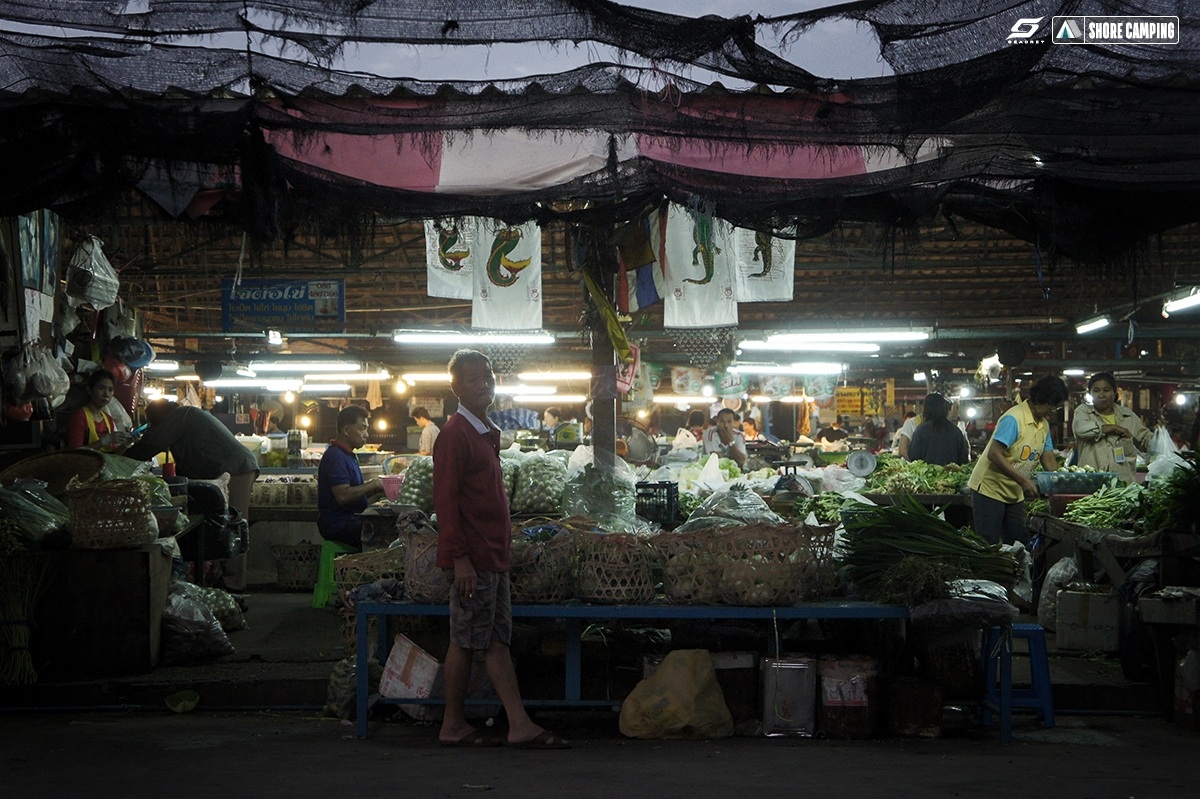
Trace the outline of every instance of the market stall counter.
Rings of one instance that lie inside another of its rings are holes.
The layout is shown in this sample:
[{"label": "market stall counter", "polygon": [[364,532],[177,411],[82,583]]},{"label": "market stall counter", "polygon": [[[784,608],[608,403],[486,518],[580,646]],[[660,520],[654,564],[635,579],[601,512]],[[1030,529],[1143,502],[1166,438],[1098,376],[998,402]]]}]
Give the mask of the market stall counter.
[{"label": "market stall counter", "polygon": [[[548,706],[578,708],[614,706],[613,699],[591,700],[582,698],[581,691],[583,622],[619,619],[790,620],[809,619],[907,619],[909,610],[904,606],[854,601],[819,601],[779,607],[710,605],[698,606],[664,604],[612,605],[578,603],[513,605],[512,612],[514,618],[562,619],[566,622],[565,695],[562,699],[526,700],[526,706]],[[421,604],[406,602],[359,602],[356,606],[357,735],[362,739],[368,736],[368,709],[375,702],[394,704],[437,704],[443,699],[393,699],[370,695],[367,665],[370,651],[369,624],[371,618],[449,616],[449,604]],[[386,659],[390,643],[387,639],[388,624],[378,623],[378,656],[381,662]],[[1007,717],[1007,708],[1000,709],[1002,719]]]}]

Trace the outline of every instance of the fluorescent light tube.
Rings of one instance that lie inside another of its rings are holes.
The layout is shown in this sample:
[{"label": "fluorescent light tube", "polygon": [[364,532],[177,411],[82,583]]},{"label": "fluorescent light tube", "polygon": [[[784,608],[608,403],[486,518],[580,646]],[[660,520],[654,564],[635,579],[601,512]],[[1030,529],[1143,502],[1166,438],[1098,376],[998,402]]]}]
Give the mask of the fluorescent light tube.
[{"label": "fluorescent light tube", "polygon": [[179,361],[169,360],[154,360],[145,368],[149,371],[158,372],[177,372],[179,368]]},{"label": "fluorescent light tube", "polygon": [[872,330],[842,331],[834,330],[832,331],[802,331],[774,333],[768,336],[767,341],[801,343],[806,342],[877,343],[911,342],[928,340],[930,336],[929,331],[917,330]]},{"label": "fluorescent light tube", "polygon": [[524,404],[550,403],[563,404],[567,404],[582,403],[587,401],[586,395],[578,394],[570,394],[556,395],[512,395],[513,403]]},{"label": "fluorescent light tube", "polygon": [[306,383],[300,384],[300,391],[308,393],[319,393],[323,392],[330,393],[338,392],[337,393],[349,391],[351,387],[348,383]]},{"label": "fluorescent light tube", "polygon": [[301,384],[300,378],[285,378],[275,379],[251,378],[219,378],[208,381],[204,381],[204,385],[209,388],[255,388],[274,393],[275,392],[282,393],[289,390],[297,390]]},{"label": "fluorescent light tube", "polygon": [[447,331],[418,331],[396,330],[393,335],[393,339],[396,343],[441,346],[470,345],[481,346],[492,344],[517,344],[546,345],[553,344],[555,340],[554,336],[543,331],[478,332],[474,333]]},{"label": "fluorescent light tube", "polygon": [[1170,300],[1164,303],[1163,308],[1164,313],[1172,313],[1194,307],[1200,304],[1200,291],[1186,296]]},{"label": "fluorescent light tube", "polygon": [[356,381],[366,382],[371,381],[391,381],[392,375],[386,370],[381,370],[377,372],[359,373],[352,372],[338,373],[334,372],[305,374],[303,380],[317,382],[324,381],[335,381],[339,382]]},{"label": "fluorescent light tube", "polygon": [[773,337],[765,341],[757,341],[749,340],[741,342],[739,346],[742,350],[755,351],[793,351],[879,353],[880,345],[876,343],[821,340],[804,341],[784,340],[778,340]]},{"label": "fluorescent light tube", "polygon": [[1076,332],[1081,335],[1105,328],[1111,324],[1111,319],[1107,316],[1102,316],[1080,323],[1076,328]]},{"label": "fluorescent light tube", "polygon": [[508,386],[499,386],[495,387],[495,395],[552,395],[557,393],[557,387],[553,386],[541,386],[512,385]]},{"label": "fluorescent light tube", "polygon": [[248,365],[257,373],[270,372],[275,373],[288,372],[300,374],[314,372],[361,372],[362,364],[357,362],[335,361],[298,360],[292,361],[280,360],[282,361],[254,361]]},{"label": "fluorescent light tube", "polygon": [[529,382],[548,381],[582,381],[591,379],[591,373],[587,371],[548,371],[544,372],[521,372],[517,374],[518,379]]},{"label": "fluorescent light tube", "polygon": [[401,375],[401,378],[408,383],[412,384],[419,383],[439,383],[448,384],[451,379],[448,372],[437,372],[435,373],[405,373]]}]

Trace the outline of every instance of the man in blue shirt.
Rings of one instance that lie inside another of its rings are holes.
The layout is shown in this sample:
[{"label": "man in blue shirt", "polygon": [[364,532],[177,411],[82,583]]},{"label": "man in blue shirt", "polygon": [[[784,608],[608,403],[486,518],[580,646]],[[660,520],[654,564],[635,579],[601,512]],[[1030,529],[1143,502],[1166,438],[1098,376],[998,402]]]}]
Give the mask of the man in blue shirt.
[{"label": "man in blue shirt", "polygon": [[332,440],[322,457],[317,472],[318,494],[318,529],[323,538],[355,546],[361,547],[362,520],[357,515],[368,507],[370,494],[383,491],[381,478],[365,481],[353,450],[365,445],[369,429],[369,412],[361,406],[349,405],[340,411],[337,418],[337,437]]}]

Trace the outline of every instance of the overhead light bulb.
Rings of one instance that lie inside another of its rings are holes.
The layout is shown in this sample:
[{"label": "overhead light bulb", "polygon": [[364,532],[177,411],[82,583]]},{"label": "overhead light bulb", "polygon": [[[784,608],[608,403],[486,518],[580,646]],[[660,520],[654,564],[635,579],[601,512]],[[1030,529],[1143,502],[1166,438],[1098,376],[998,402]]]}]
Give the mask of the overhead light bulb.
[{"label": "overhead light bulb", "polygon": [[266,333],[266,337],[268,346],[282,346],[283,342],[283,337],[281,332],[277,330],[268,330]]},{"label": "overhead light bulb", "polygon": [[298,423],[301,428],[308,428],[312,426],[313,422],[310,416],[304,415],[299,418]]},{"label": "overhead light bulb", "polygon": [[961,398],[966,398],[971,396],[971,391],[970,387],[966,386],[961,386],[958,392],[958,396]]},{"label": "overhead light bulb", "polygon": [[913,372],[912,379],[916,382],[924,382],[927,380],[927,376],[925,372]]},{"label": "overhead light bulb", "polygon": [[253,378],[257,377],[257,373],[252,369],[247,366],[238,366],[235,373],[239,376],[249,378]]},{"label": "overhead light bulb", "polygon": [[290,390],[284,393],[283,398],[284,402],[290,404],[295,402],[296,397],[293,391]]},{"label": "overhead light bulb", "polygon": [[966,414],[969,419],[975,419],[978,415],[978,409],[974,407],[968,407],[966,410]]},{"label": "overhead light bulb", "polygon": [[1177,406],[1182,406],[1186,405],[1187,401],[1187,395],[1179,393],[1174,396],[1174,401]]},{"label": "overhead light bulb", "polygon": [[383,432],[388,429],[388,421],[384,418],[380,418],[376,420],[375,426],[378,431]]},{"label": "overhead light bulb", "polygon": [[393,387],[394,393],[398,394],[402,394],[406,392],[409,385],[403,378],[397,379]]}]

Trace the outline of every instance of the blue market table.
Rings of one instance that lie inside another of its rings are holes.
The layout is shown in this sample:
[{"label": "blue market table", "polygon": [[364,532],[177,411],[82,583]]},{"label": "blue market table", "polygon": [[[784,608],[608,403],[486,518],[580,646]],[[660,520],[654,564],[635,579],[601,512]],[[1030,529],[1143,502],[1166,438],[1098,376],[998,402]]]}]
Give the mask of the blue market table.
[{"label": "blue market table", "polygon": [[[565,694],[562,699],[526,700],[526,706],[550,706],[576,708],[613,706],[613,699],[589,700],[581,698],[582,646],[583,622],[619,619],[782,620],[813,619],[908,619],[908,610],[905,606],[853,601],[826,601],[776,607],[756,607],[720,605],[702,606],[661,604],[613,605],[575,603],[561,604],[513,605],[513,618],[564,619],[566,626],[565,674]],[[357,736],[364,739],[368,734],[368,709],[375,702],[394,704],[436,704],[444,701],[439,699],[389,698],[369,695],[368,674],[369,642],[369,620],[373,617],[384,619],[391,616],[449,616],[449,604],[421,604],[406,602],[359,602],[356,607]],[[387,623],[378,623],[379,660],[384,663],[389,647]],[[772,640],[769,654],[776,654]]]}]

